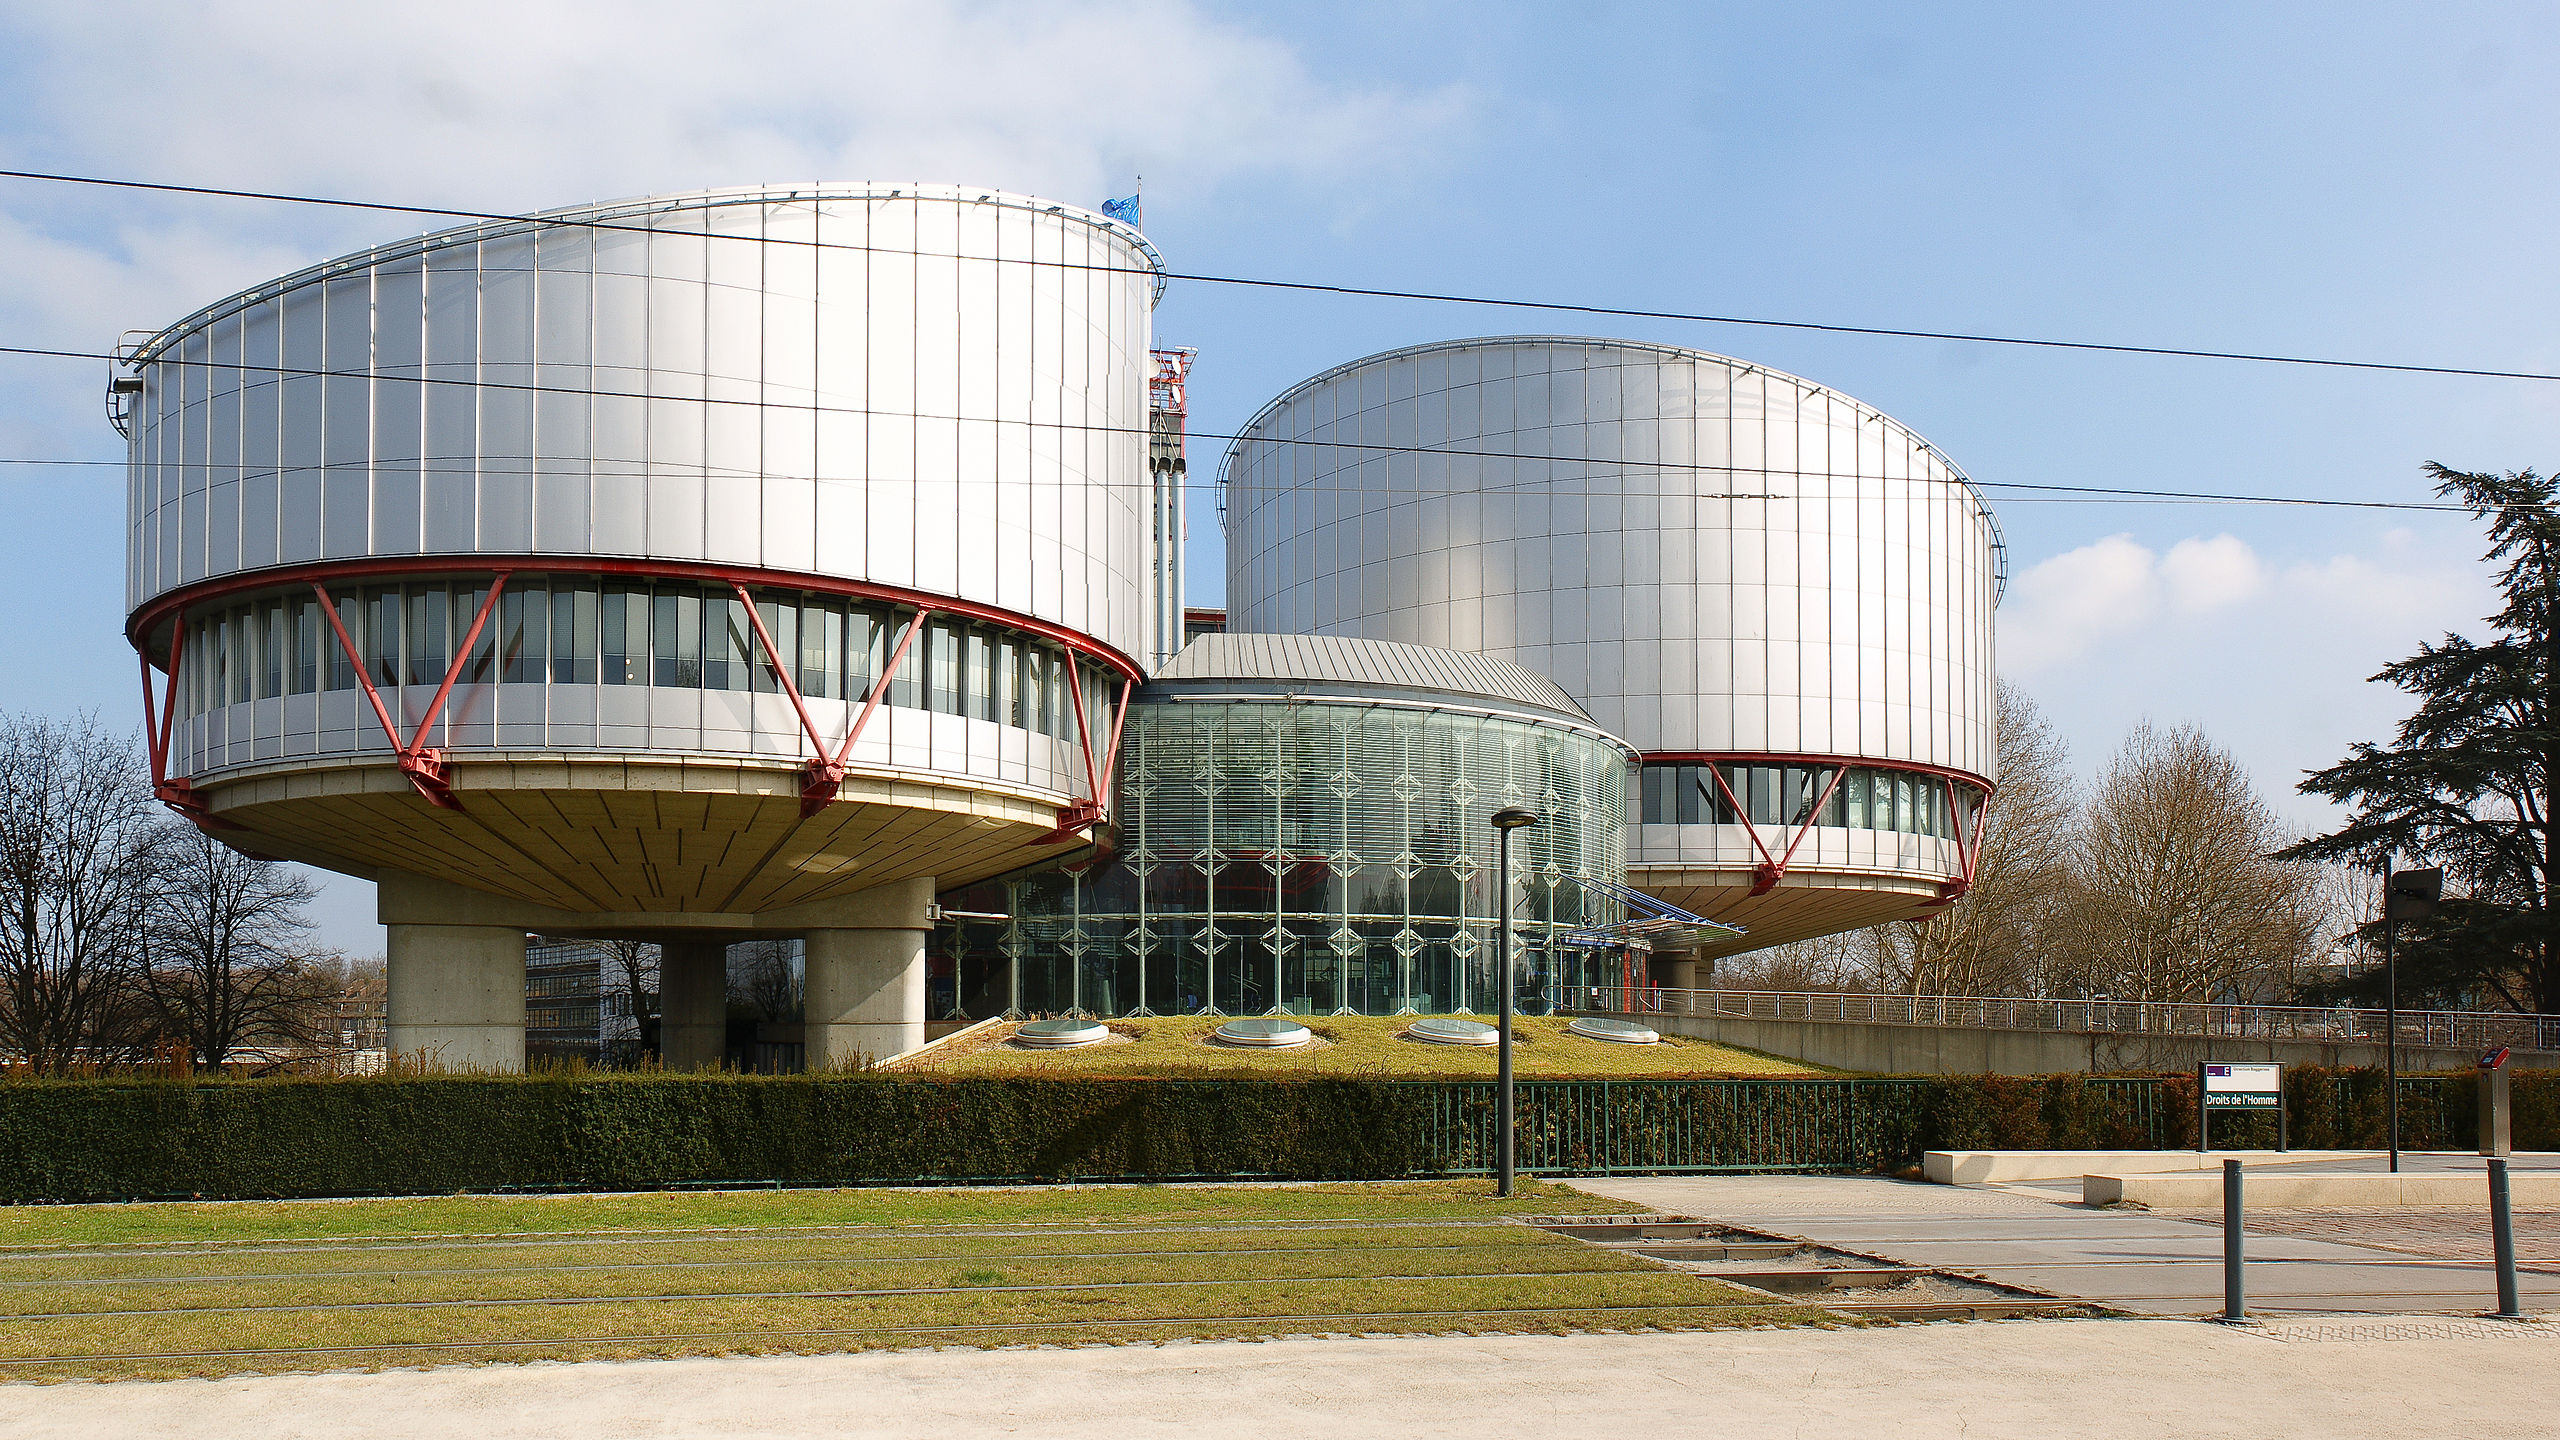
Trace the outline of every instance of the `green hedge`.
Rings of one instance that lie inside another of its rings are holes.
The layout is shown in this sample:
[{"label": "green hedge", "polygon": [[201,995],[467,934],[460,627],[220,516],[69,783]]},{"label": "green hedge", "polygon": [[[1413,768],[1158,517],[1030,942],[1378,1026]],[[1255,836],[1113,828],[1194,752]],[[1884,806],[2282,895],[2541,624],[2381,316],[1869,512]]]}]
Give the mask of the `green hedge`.
[{"label": "green hedge", "polygon": [[[0,1202],[441,1193],[519,1189],[610,1190],[734,1184],[810,1185],[1063,1179],[1380,1178],[1483,1172],[1493,1151],[1493,1086],[1480,1082],[1319,1079],[1258,1081],[588,1074],[354,1079],[0,1081]],[[1901,1170],[1932,1149],[2182,1149],[2193,1145],[2193,1077],[2059,1076],[1521,1083],[1520,1163],[1538,1171],[1798,1169]],[[2378,1073],[2295,1069],[2287,1074],[2293,1144],[2303,1148],[2379,1147],[2385,1132]],[[2404,1079],[2403,1140],[2411,1148],[2469,1149],[2476,1134],[2474,1082],[2460,1076]],[[2560,1149],[2560,1072],[2515,1075],[2513,1141],[2519,1149]],[[2270,1116],[2218,1116],[2217,1148],[2273,1144]]]},{"label": "green hedge", "polygon": [[830,1184],[942,1179],[1258,1176],[1320,1178],[1400,1175],[1429,1170],[1415,1097],[1385,1083],[1337,1080],[1242,1084],[1166,1081],[932,1080],[841,1077],[542,1076],[230,1081],[37,1081],[0,1084],[0,1201],[85,1200],[175,1196],[246,1197],[437,1193],[508,1189],[633,1189],[728,1183]]}]

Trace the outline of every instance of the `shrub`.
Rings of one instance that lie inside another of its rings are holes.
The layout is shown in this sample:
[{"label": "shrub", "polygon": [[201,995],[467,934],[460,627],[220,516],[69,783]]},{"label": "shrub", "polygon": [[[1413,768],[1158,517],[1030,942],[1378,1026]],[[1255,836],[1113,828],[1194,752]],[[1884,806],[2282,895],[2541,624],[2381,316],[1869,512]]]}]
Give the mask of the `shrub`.
[{"label": "shrub", "polygon": [[[0,1201],[298,1196],[1069,1179],[1397,1178],[1487,1170],[1495,1135],[1489,1082],[1320,1078],[1234,1080],[946,1078],[868,1074],[779,1076],[578,1073],[513,1076],[398,1076],[370,1078],[27,1080],[0,1082]],[[1902,1169],[1933,1149],[2175,1149],[2193,1145],[2193,1077],[1979,1076],[1864,1079],[1533,1081],[1520,1085],[1520,1164],[1540,1170]],[[2293,1144],[2309,1149],[2383,1144],[2382,1080],[2376,1072],[2301,1070],[2286,1075]],[[2468,1148],[2476,1134],[2475,1084],[2463,1075],[2404,1079],[2403,1140],[2411,1148]],[[2560,1072],[2516,1074],[2512,1139],[2520,1149],[2560,1148]],[[2271,1115],[2216,1117],[2217,1147],[2272,1145]]]}]

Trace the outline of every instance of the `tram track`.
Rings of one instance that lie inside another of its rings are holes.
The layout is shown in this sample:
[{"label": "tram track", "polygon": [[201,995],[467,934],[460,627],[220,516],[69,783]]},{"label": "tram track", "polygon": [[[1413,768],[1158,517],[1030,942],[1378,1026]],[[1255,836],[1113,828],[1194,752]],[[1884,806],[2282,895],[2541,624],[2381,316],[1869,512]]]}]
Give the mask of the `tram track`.
[{"label": "tram track", "polygon": [[[1749,1301],[1622,1305],[1503,1307],[1497,1306],[1414,1310],[1283,1313],[1259,1315],[1182,1315],[988,1323],[771,1329],[752,1327],[646,1334],[432,1340],[336,1345],[88,1353],[76,1355],[0,1357],[0,1367],[359,1355],[406,1351],[440,1351],[540,1347],[570,1348],[627,1345],[670,1345],[745,1337],[768,1341],[879,1336],[971,1335],[1157,1328],[1293,1327],[1282,1334],[1364,1332],[1310,1331],[1303,1327],[1328,1322],[1465,1320],[1537,1316],[1662,1315],[1781,1311],[1790,1308],[1780,1302],[1756,1299]],[[1393,1333],[1419,1333],[1400,1324]]]},{"label": "tram track", "polygon": [[722,1239],[809,1239],[836,1236],[854,1240],[927,1239],[981,1239],[1182,1234],[1373,1232],[1406,1229],[1519,1230],[1524,1224],[1516,1219],[1458,1220],[1454,1219],[1370,1220],[1348,1218],[1335,1220],[1097,1227],[1084,1226],[934,1227],[863,1226],[715,1227],[619,1230],[459,1233],[425,1236],[298,1237],[222,1240],[107,1242],[66,1246],[0,1246],[0,1265],[21,1261],[107,1257],[119,1255],[383,1252],[463,1248],[566,1248],[603,1245],[690,1244]]},{"label": "tram track", "polygon": [[514,1297],[472,1297],[340,1302],[287,1305],[187,1306],[0,1314],[0,1319],[21,1322],[120,1319],[173,1316],[195,1318],[222,1315],[278,1315],[401,1310],[439,1310],[760,1301],[839,1301],[969,1295],[1070,1294],[1113,1291],[1311,1284],[1368,1283],[1471,1282],[1625,1276],[1644,1272],[1612,1268],[1451,1273],[1220,1277],[1197,1279],[1073,1282],[1056,1284],[923,1286],[783,1291],[729,1291]]},{"label": "tram track", "polygon": [[270,1283],[371,1279],[426,1280],[461,1277],[554,1275],[767,1268],[790,1264],[824,1267],[870,1265],[1165,1260],[1258,1256],[1488,1252],[1515,1247],[1480,1244],[1267,1247],[1131,1251],[987,1252],[916,1255],[756,1257],[714,1260],[668,1260],[589,1265],[542,1265],[287,1271],[236,1274],[216,1272],[137,1276],[91,1276],[0,1280],[0,1291],[55,1288]]}]

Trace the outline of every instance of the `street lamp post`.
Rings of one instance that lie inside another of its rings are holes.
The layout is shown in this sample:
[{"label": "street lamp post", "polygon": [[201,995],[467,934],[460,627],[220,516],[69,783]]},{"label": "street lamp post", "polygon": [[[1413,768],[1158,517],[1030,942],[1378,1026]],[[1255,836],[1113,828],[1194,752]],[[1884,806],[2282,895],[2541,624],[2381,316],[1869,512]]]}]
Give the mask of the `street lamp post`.
[{"label": "street lamp post", "polygon": [[2434,868],[2394,872],[2387,857],[2384,866],[2384,910],[2386,1017],[2386,1103],[2388,1116],[2389,1172],[2400,1171],[2401,1146],[2400,1101],[2398,1082],[2398,995],[2396,969],[2396,926],[2402,920],[2422,920],[2435,914],[2441,898],[2442,873]]},{"label": "street lamp post", "polygon": [[1512,909],[1510,843],[1513,830],[1538,823],[1540,816],[1526,807],[1512,806],[1498,810],[1489,818],[1498,835],[1497,897],[1499,920],[1497,932],[1496,985],[1498,992],[1498,1105],[1497,1198],[1511,1198],[1514,1190],[1515,1152],[1515,1110],[1512,1035],[1514,978],[1512,971]]}]

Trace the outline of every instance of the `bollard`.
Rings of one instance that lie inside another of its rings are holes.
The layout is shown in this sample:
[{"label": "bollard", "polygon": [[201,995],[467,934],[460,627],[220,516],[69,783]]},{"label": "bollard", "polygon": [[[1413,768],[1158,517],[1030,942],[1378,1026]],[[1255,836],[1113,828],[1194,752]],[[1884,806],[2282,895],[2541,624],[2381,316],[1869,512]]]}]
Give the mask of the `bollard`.
[{"label": "bollard", "polygon": [[2487,1161],[2498,1297],[2496,1318],[2519,1320],[2525,1319],[2520,1303],[2512,1222],[2508,1159],[2493,1156]]},{"label": "bollard", "polygon": [[2242,1161],[2226,1158],[2223,1162],[2224,1263],[2224,1320],[2232,1322],[2245,1322],[2246,1312],[2243,1239],[2243,1202]]}]

